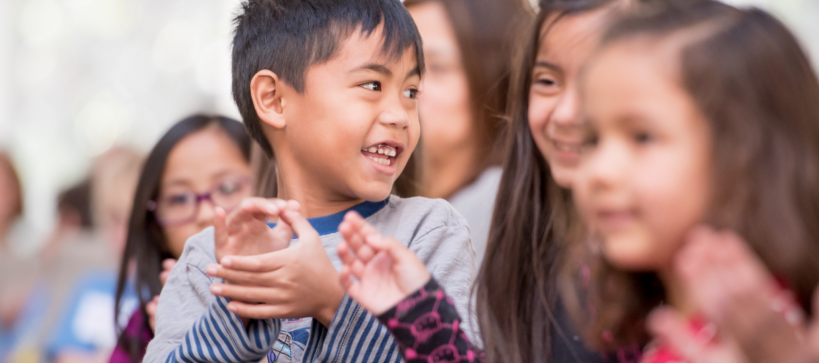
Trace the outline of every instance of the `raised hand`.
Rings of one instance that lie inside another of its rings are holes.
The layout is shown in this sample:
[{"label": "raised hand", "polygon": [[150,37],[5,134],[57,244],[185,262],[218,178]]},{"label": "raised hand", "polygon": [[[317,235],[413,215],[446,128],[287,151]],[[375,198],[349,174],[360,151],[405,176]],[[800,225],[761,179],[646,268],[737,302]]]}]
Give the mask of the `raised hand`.
[{"label": "raised hand", "polygon": [[338,253],[343,263],[341,274],[341,283],[351,297],[372,313],[378,315],[387,311],[402,300],[422,287],[431,277],[424,264],[406,247],[394,239],[381,237],[379,233],[355,212],[348,212],[339,229],[345,241],[338,245]]},{"label": "raised hand", "polygon": [[211,276],[223,278],[232,284],[214,284],[211,288],[212,294],[232,299],[227,308],[243,318],[261,319],[274,318],[294,318],[313,317],[326,326],[330,326],[345,292],[338,281],[338,273],[332,264],[317,232],[301,214],[294,210],[285,210],[281,215],[277,226],[286,225],[298,236],[298,242],[291,247],[279,251],[251,256],[227,256],[221,259],[221,265],[210,265],[206,272]]},{"label": "raised hand", "polygon": [[[729,363],[819,362],[819,319],[808,327],[803,319],[804,315],[798,305],[789,294],[778,287],[775,280],[740,237],[730,232],[718,232],[701,226],[691,233],[686,244],[676,257],[674,268],[701,314],[714,324],[716,339],[705,341],[691,332],[676,313],[666,308],[655,312],[649,319],[649,328],[663,340],[673,346],[691,362],[700,363],[720,362]],[[815,303],[819,305],[819,297]]]},{"label": "raised hand", "polygon": [[245,198],[236,211],[226,218],[225,211],[219,207],[215,208],[214,226],[215,230],[215,256],[217,261],[221,261],[224,256],[231,255],[256,255],[284,249],[290,244],[294,232],[288,223],[277,223],[276,227],[271,229],[267,224],[268,217],[278,219],[283,211],[298,211],[300,207],[297,201],[286,201],[278,199]]}]

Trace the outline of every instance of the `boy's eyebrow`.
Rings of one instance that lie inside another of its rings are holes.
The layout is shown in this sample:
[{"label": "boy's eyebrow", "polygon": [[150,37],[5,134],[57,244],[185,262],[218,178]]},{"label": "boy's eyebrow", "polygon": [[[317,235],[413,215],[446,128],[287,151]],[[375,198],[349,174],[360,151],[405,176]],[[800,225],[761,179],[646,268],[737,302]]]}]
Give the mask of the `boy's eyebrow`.
[{"label": "boy's eyebrow", "polygon": [[[359,71],[368,70],[377,72],[386,76],[390,77],[394,74],[389,68],[384,65],[372,63],[355,68],[349,72],[354,73]],[[413,76],[420,76],[421,72],[419,67],[416,66],[406,74],[405,80]]]},{"label": "boy's eyebrow", "polygon": [[350,73],[353,73],[364,70],[371,70],[389,77],[393,75],[391,70],[385,66],[380,64],[371,63],[356,68],[350,71]]},{"label": "boy's eyebrow", "polygon": [[421,73],[420,68],[416,66],[415,68],[408,72],[405,78],[405,81],[413,76],[419,76],[420,78]]}]

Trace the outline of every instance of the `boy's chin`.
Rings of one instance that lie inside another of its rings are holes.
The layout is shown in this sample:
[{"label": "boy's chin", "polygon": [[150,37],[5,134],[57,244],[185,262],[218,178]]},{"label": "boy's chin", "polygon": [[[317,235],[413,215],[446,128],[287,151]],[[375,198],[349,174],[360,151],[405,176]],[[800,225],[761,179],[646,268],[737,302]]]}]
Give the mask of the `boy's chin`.
[{"label": "boy's chin", "polygon": [[356,192],[358,198],[366,200],[366,201],[375,202],[381,201],[387,198],[390,194],[392,190],[392,184],[382,183],[375,183],[368,183],[365,185],[359,186],[355,192]]}]

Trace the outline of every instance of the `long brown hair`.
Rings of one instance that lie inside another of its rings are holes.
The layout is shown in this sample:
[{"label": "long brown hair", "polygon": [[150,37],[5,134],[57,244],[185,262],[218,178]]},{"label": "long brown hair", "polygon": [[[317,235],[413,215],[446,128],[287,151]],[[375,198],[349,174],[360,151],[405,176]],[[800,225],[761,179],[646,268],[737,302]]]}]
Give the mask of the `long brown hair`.
[{"label": "long brown hair", "polygon": [[541,1],[539,14],[529,30],[530,35],[513,75],[508,108],[509,126],[506,137],[507,149],[503,165],[504,171],[500,184],[488,240],[486,255],[476,280],[476,310],[488,362],[510,362],[514,363],[551,361],[551,345],[554,319],[552,312],[556,297],[557,258],[571,226],[576,219],[570,192],[555,183],[547,163],[535,145],[528,122],[529,94],[531,75],[539,45],[543,36],[540,30],[547,18],[556,15],[572,15],[598,9],[618,0],[588,0],[584,1]]},{"label": "long brown hair", "polygon": [[529,95],[531,76],[539,46],[547,31],[540,31],[548,18],[552,25],[564,17],[594,11],[619,2],[634,7],[648,3],[686,3],[690,0],[543,0],[539,2],[540,12],[530,27],[529,35],[512,76],[507,111],[509,122],[506,132],[504,169],[495,206],[485,258],[476,279],[476,304],[478,320],[488,362],[547,362],[552,360],[551,343],[555,338],[566,339],[561,330],[555,326],[552,310],[557,300],[557,279],[561,269],[560,258],[568,244],[579,237],[582,230],[568,190],[558,186],[552,177],[549,166],[535,145],[528,121]]},{"label": "long brown hair", "polygon": [[488,167],[502,164],[502,137],[501,132],[505,124],[503,117],[508,100],[508,93],[514,58],[510,55],[517,51],[517,39],[522,35],[532,18],[531,11],[523,0],[405,0],[404,5],[408,8],[424,3],[435,2],[442,4],[453,27],[468,82],[471,113],[473,117],[472,130],[479,146],[473,160],[469,177],[465,179],[467,184],[472,182]]},{"label": "long brown hair", "polygon": [[[819,81],[803,51],[794,37],[783,24],[767,13],[756,8],[739,9],[713,1],[705,1],[686,9],[665,9],[655,14],[626,18],[610,29],[602,43],[603,47],[638,38],[664,42],[675,36],[685,34],[679,45],[679,80],[710,124],[713,148],[712,183],[715,189],[706,221],[716,228],[733,230],[743,238],[768,268],[792,290],[801,306],[810,312],[812,292],[819,282],[819,139]],[[615,348],[624,344],[645,343],[648,337],[642,322],[650,310],[666,298],[655,274],[618,271],[604,261],[600,255],[588,253],[589,259],[597,269],[591,275],[588,300],[595,314],[584,323],[587,341],[603,348]]]}]

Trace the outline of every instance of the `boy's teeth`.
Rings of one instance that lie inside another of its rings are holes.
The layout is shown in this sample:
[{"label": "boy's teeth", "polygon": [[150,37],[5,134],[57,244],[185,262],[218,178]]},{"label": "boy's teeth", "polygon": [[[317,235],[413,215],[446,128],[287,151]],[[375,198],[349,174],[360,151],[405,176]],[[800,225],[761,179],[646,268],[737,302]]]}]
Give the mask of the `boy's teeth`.
[{"label": "boy's teeth", "polygon": [[381,158],[377,158],[370,156],[371,159],[380,164],[389,166],[390,164],[391,166],[391,162],[389,159]]},{"label": "boy's teeth", "polygon": [[377,149],[378,154],[384,154],[384,150],[379,148],[378,151]]},{"label": "boy's teeth", "polygon": [[375,147],[371,147],[367,150],[371,153],[376,153],[378,149]]}]

